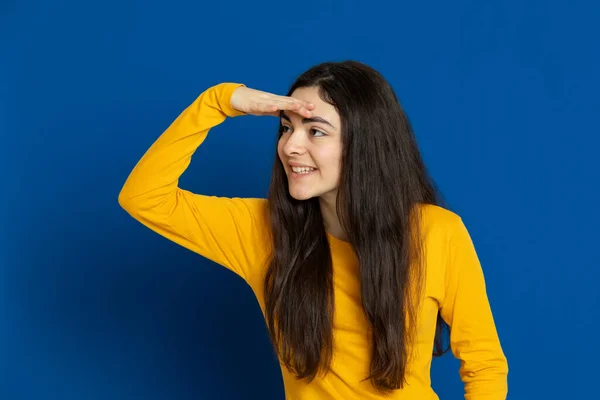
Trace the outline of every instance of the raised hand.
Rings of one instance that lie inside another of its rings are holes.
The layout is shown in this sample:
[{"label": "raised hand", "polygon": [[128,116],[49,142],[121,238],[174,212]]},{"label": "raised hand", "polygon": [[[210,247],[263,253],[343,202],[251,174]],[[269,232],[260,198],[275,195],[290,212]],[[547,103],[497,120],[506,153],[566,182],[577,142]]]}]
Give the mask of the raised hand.
[{"label": "raised hand", "polygon": [[287,110],[294,112],[306,117],[312,117],[311,111],[315,106],[311,103],[293,97],[276,95],[271,93],[249,88],[244,86],[240,86],[233,92],[230,102],[232,107],[237,110],[249,114],[259,116],[269,115],[272,116],[279,116],[280,111]]}]

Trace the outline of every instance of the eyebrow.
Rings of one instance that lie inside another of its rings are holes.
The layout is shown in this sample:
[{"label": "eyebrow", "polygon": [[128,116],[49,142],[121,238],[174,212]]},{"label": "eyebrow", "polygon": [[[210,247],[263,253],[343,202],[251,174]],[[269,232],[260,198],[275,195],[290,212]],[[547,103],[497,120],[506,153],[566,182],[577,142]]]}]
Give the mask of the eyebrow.
[{"label": "eyebrow", "polygon": [[[315,116],[316,117],[305,118],[301,119],[303,124],[312,123],[322,123],[328,125],[334,129],[336,128],[328,121],[321,117]],[[281,112],[281,117],[291,123],[291,119],[286,115],[284,111]]]}]

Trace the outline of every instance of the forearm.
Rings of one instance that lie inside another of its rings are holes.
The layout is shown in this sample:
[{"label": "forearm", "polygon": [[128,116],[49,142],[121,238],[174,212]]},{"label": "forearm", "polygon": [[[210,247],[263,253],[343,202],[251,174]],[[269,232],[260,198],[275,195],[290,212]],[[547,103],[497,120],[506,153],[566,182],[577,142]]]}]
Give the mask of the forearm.
[{"label": "forearm", "polygon": [[226,83],[209,88],[181,113],[147,151],[134,168],[127,179],[119,195],[119,202],[124,209],[139,208],[147,209],[161,206],[165,199],[177,192],[179,179],[189,165],[193,154],[206,138],[209,130],[223,122],[227,116],[234,116],[243,114],[231,108],[229,102],[232,92],[241,85]]}]

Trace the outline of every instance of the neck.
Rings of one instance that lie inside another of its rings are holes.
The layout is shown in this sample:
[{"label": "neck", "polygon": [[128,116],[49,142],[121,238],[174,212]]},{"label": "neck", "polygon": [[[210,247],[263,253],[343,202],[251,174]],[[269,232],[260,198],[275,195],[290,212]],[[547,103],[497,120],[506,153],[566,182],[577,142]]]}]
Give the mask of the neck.
[{"label": "neck", "polygon": [[347,236],[341,226],[339,219],[337,215],[336,208],[335,196],[331,196],[327,198],[323,197],[319,197],[320,207],[326,231],[333,236],[341,240],[346,241],[348,240]]}]

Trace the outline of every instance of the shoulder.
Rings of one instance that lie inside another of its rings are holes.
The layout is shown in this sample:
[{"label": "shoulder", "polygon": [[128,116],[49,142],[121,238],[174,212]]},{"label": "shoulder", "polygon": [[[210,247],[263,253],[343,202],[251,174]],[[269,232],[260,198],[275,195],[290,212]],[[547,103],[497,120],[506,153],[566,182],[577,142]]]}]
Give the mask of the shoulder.
[{"label": "shoulder", "polygon": [[457,228],[460,227],[463,223],[461,216],[450,210],[440,206],[432,204],[420,204],[420,213],[422,230],[425,236],[433,235],[440,238],[448,239]]},{"label": "shoulder", "polygon": [[456,245],[457,239],[463,238],[462,233],[466,231],[461,216],[455,212],[439,206],[427,204],[421,206],[421,236],[423,240],[426,264],[426,289],[429,296],[436,299],[441,305],[446,297],[446,290],[449,282],[456,276],[456,264],[452,262],[452,250]]},{"label": "shoulder", "polygon": [[256,223],[260,225],[268,225],[269,217],[269,209],[268,200],[264,198],[244,197],[236,197],[228,199],[236,206],[241,209],[250,214]]},{"label": "shoulder", "polygon": [[455,212],[437,205],[426,204],[421,206],[421,211],[420,236],[423,241],[424,247],[428,257],[434,257],[435,263],[441,266],[446,264],[454,247],[464,247],[470,238],[466,227],[461,216]]},{"label": "shoulder", "polygon": [[253,210],[259,211],[263,212],[268,209],[268,200],[264,198],[244,197],[234,197],[230,199],[237,202],[238,202]]}]

